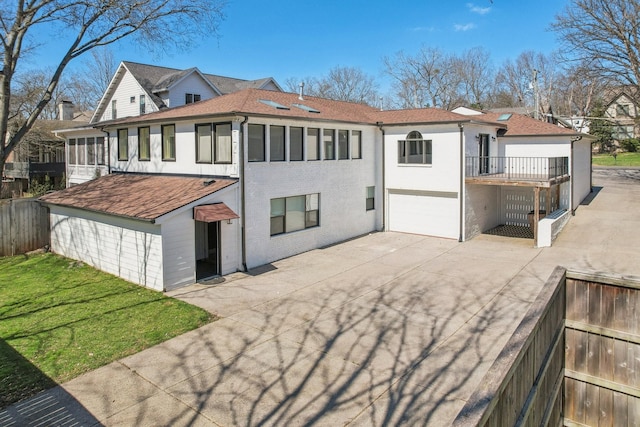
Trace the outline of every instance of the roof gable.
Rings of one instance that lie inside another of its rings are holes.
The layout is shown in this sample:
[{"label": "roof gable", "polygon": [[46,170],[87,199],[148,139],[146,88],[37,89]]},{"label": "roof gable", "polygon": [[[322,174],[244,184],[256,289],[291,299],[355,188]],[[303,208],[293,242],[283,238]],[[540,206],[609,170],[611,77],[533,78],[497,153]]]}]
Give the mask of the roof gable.
[{"label": "roof gable", "polygon": [[202,73],[198,68],[194,67],[184,70],[173,68],[123,61],[119,66],[97,107],[91,120],[92,123],[98,121],[108,107],[107,102],[113,95],[127,71],[134,79],[150,101],[154,103],[158,110],[165,108],[164,102],[159,94],[170,90],[185,79],[194,74],[198,75],[217,95],[227,94],[250,88],[266,89],[283,91],[274,79],[270,77],[254,80],[246,80]]},{"label": "roof gable", "polygon": [[219,89],[196,68],[196,67],[166,75],[158,81],[153,89],[155,93],[166,91],[170,91],[190,76],[195,75],[197,76],[218,95],[222,94]]}]

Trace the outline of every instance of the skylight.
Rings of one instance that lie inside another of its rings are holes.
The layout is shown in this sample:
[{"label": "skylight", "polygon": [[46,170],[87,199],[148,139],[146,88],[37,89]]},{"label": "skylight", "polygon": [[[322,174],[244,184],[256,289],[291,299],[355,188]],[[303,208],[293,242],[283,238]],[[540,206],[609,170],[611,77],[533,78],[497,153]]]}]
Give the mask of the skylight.
[{"label": "skylight", "polygon": [[290,108],[286,106],[270,100],[261,99],[258,101],[269,106],[273,107],[277,109],[284,110],[290,110]]},{"label": "skylight", "polygon": [[501,114],[497,119],[497,121],[508,121],[509,119],[512,115],[512,113],[503,113],[505,114]]},{"label": "skylight", "polygon": [[301,109],[308,112],[315,113],[320,113],[320,111],[311,107],[301,104],[294,103],[293,106]]}]

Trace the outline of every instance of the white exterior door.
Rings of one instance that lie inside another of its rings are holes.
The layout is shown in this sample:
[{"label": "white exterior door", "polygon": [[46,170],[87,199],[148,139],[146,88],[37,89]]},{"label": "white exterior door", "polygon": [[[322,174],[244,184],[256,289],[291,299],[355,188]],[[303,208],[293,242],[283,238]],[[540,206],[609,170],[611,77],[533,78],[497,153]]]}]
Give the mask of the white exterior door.
[{"label": "white exterior door", "polygon": [[390,193],[389,198],[389,230],[394,231],[449,238],[459,238],[459,203],[456,194],[443,193],[442,195],[412,194],[396,194]]}]

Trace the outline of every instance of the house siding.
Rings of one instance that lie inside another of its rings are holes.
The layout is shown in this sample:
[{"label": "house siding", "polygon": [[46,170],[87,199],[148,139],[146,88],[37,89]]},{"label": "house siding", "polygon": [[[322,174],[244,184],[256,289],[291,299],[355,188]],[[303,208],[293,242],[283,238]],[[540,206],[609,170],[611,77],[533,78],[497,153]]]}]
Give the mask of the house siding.
[{"label": "house siding", "polygon": [[[215,122],[205,119],[195,121],[167,122],[163,124],[175,124],[175,131],[176,157],[175,161],[162,161],[162,137],[160,124],[154,124],[150,126],[150,161],[142,161],[138,160],[138,127],[128,127],[128,161],[118,161],[118,155],[117,132],[111,131],[110,155],[112,171],[143,173],[160,173],[177,174],[188,173],[192,175],[211,176],[220,176],[239,177],[238,165],[239,123],[230,117],[220,119],[216,118]],[[210,123],[232,123],[232,164],[196,163],[196,139],[195,128],[196,124],[206,124]]]},{"label": "house siding", "polygon": [[163,290],[162,238],[160,232],[160,227],[146,222],[51,205],[51,250],[61,255],[82,261],[96,268],[123,278],[137,284],[157,290]]},{"label": "house siding", "polygon": [[[99,121],[111,120],[115,118],[120,118],[140,115],[139,95],[146,93],[131,73],[126,70],[113,94],[104,104],[104,110],[100,116]],[[157,110],[157,109],[147,94],[146,96],[146,114]],[[117,117],[112,116],[112,100],[116,100]],[[130,103],[131,97],[135,97],[135,101]]]},{"label": "house siding", "polygon": [[[333,123],[329,125],[315,122],[269,121],[251,120],[250,123],[285,125],[319,128],[355,130],[362,131],[362,159],[279,162],[248,162],[245,167],[246,205],[247,266],[250,268],[377,230],[381,228],[381,178],[375,173],[380,164],[379,139],[375,127]],[[319,193],[319,226],[294,232],[270,236],[270,201],[274,198],[305,195]],[[368,186],[376,186],[376,209],[366,211],[366,190]]]},{"label": "house siding", "polygon": [[582,201],[586,198],[591,191],[591,140],[581,140],[574,143],[573,156],[573,160],[571,163],[573,169],[571,173],[573,184],[572,205],[574,209],[578,207]]},{"label": "house siding", "polygon": [[[193,206],[222,202],[235,212],[240,214],[238,186],[236,185],[228,189],[224,189],[184,207],[178,212],[161,221],[162,239],[162,248],[164,267],[164,290],[170,290],[196,281],[196,226],[193,217]],[[228,274],[241,269],[240,240],[240,232],[239,219],[233,219],[229,225],[226,221],[221,221],[220,227],[221,235],[221,247],[222,257],[221,274]]]},{"label": "house siding", "polygon": [[195,267],[196,263],[195,254],[195,222],[193,219],[192,212],[188,211],[181,214],[169,221],[161,225],[163,238],[162,250],[164,263],[164,290],[170,290],[191,283],[195,283]]},{"label": "house siding", "polygon": [[465,240],[471,239],[485,231],[500,225],[500,215],[499,217],[500,207],[499,196],[500,192],[499,187],[495,186],[479,185],[467,185],[465,195]]},{"label": "house siding", "polygon": [[[574,143],[574,152],[571,151],[571,136],[562,136],[509,138],[503,142],[504,155],[508,157],[569,157],[569,173],[573,182],[573,186],[568,184],[562,184],[560,195],[560,207],[566,209],[571,209],[572,198],[574,202],[573,206],[577,206],[585,198],[589,191],[586,191],[581,187],[585,184],[577,184],[577,182],[586,180],[590,191],[591,171],[591,158],[588,150],[584,149],[591,144],[585,140],[585,144]],[[540,198],[544,197],[543,191]],[[574,194],[571,194],[572,186]]]},{"label": "house siding", "polygon": [[168,101],[168,106],[173,107],[179,106],[185,104],[185,95],[188,93],[201,95],[201,100],[209,99],[217,96],[217,93],[212,89],[210,85],[203,80],[196,72],[190,74],[183,79],[179,81],[176,85],[171,87],[166,97]]},{"label": "house siding", "polygon": [[[389,230],[430,235],[438,237],[458,238],[460,233],[459,219],[460,215],[460,132],[457,124],[451,125],[434,125],[402,126],[385,129],[386,185],[388,194],[387,201],[387,222]],[[432,140],[432,165],[407,165],[398,163],[398,140],[405,140],[410,131],[420,131],[424,140]]]}]

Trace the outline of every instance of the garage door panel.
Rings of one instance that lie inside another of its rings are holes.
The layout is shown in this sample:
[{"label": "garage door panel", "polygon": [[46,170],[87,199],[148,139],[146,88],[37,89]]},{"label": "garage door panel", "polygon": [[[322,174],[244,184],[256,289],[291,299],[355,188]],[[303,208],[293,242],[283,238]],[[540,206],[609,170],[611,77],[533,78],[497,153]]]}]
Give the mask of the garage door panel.
[{"label": "garage door panel", "polygon": [[457,238],[459,233],[459,203],[457,197],[443,197],[407,194],[389,194],[389,230],[394,231],[450,238]]}]

